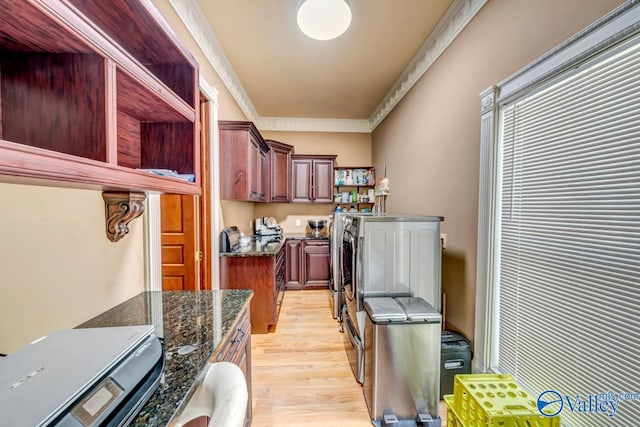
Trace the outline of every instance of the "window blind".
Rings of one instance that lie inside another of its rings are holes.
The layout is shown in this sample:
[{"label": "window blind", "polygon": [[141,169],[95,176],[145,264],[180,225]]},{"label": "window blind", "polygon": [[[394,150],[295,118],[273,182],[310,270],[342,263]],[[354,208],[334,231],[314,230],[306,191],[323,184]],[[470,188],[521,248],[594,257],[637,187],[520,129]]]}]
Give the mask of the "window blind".
[{"label": "window blind", "polygon": [[[542,391],[555,390],[562,395],[585,396],[606,392],[640,392],[640,43],[634,40],[603,53],[588,64],[561,77],[536,92],[501,107],[499,130],[500,134],[497,265],[498,331],[498,371],[515,374],[519,383],[536,398]],[[571,412],[566,404],[561,413],[563,426],[590,427],[639,425],[640,417],[640,399],[621,402],[615,415]]]}]

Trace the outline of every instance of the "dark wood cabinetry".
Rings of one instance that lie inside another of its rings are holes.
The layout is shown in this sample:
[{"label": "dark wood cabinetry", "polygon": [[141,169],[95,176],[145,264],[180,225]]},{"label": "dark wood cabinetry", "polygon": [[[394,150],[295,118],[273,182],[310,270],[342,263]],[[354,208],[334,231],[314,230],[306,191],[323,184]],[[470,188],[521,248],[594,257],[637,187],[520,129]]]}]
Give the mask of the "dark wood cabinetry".
[{"label": "dark wood cabinetry", "polygon": [[329,267],[329,240],[305,240],[303,243],[303,267],[304,265],[303,284],[303,288],[318,287],[326,287],[329,283],[329,278],[330,274]]},{"label": "dark wood cabinetry", "polygon": [[254,333],[267,333],[275,329],[284,292],[285,282],[285,246],[283,245],[275,256],[269,255],[244,256],[240,255],[223,256],[220,258],[221,284],[221,289],[251,289],[254,293],[251,303],[251,328]]},{"label": "dark wood cabinetry", "polygon": [[300,289],[302,286],[302,240],[288,239],[285,244],[286,248],[286,285],[287,289]]},{"label": "dark wood cabinetry", "polygon": [[332,155],[292,155],[292,189],[291,202],[319,203],[328,203],[333,202],[333,191],[334,163],[336,156]]},{"label": "dark wood cabinetry", "polygon": [[245,426],[250,426],[252,419],[252,393],[251,354],[251,332],[250,317],[247,309],[245,309],[239,315],[234,326],[231,331],[229,337],[220,345],[220,349],[216,357],[216,362],[224,361],[233,363],[239,366],[242,370],[246,379],[248,395],[247,409],[245,421]]},{"label": "dark wood cabinetry", "polygon": [[234,121],[219,121],[220,140],[221,194],[221,199],[263,202],[267,201],[267,187],[271,184],[268,175],[269,169],[267,154],[270,149],[252,122]]},{"label": "dark wood cabinetry", "polygon": [[[0,181],[56,185],[108,190],[156,191],[199,195],[198,67],[195,60],[179,41],[150,2],[69,0],[52,2],[0,0],[0,91]],[[194,176],[195,182],[161,176],[137,169],[167,169]]]},{"label": "dark wood cabinetry", "polygon": [[291,177],[291,157],[294,150],[293,146],[272,140],[265,140],[270,149],[268,154],[269,164],[270,187],[268,190],[267,202],[289,202],[291,198],[291,187],[290,183]]},{"label": "dark wood cabinetry", "polygon": [[289,239],[286,242],[287,254],[287,289],[325,288],[329,283],[329,241],[325,239],[307,239],[301,240]]}]

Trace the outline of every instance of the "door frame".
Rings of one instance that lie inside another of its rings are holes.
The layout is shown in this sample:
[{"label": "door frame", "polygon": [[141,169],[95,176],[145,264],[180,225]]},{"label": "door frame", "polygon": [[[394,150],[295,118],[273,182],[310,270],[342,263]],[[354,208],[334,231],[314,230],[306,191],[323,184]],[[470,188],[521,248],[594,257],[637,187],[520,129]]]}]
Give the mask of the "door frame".
[{"label": "door frame", "polygon": [[[203,151],[209,151],[209,196],[202,199],[209,200],[210,227],[207,233],[202,233],[203,238],[208,235],[204,248],[211,248],[208,265],[203,270],[203,278],[208,268],[210,273],[212,289],[220,289],[219,252],[219,240],[215,237],[220,235],[222,221],[220,203],[220,166],[218,161],[219,155],[218,110],[218,91],[201,76],[199,82],[200,92],[208,108],[209,123],[208,130],[208,150],[201,150],[201,157]],[[162,291],[161,258],[160,193],[151,193],[147,194],[144,217],[145,281],[145,291]]]}]

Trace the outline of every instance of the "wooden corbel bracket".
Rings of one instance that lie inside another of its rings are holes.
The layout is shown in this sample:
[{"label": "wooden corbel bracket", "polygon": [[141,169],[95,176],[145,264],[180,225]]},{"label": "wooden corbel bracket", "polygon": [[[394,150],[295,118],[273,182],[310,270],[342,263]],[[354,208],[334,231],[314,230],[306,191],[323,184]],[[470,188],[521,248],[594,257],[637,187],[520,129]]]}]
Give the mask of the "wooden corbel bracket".
[{"label": "wooden corbel bracket", "polygon": [[141,215],[144,211],[144,202],[146,197],[146,193],[126,192],[103,192],[102,196],[105,202],[106,228],[107,238],[113,242],[117,242],[129,232],[128,223]]}]

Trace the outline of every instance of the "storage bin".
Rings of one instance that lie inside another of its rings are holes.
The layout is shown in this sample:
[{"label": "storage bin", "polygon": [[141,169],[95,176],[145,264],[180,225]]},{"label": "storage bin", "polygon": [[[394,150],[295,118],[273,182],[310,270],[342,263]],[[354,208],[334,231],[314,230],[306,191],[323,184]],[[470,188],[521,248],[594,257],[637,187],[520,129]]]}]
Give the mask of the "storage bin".
[{"label": "storage bin", "polygon": [[456,413],[453,407],[454,405],[454,395],[452,394],[442,396],[447,408],[447,417],[446,419],[447,423],[447,427],[465,427],[460,418]]},{"label": "storage bin", "polygon": [[453,394],[454,377],[458,374],[471,374],[471,364],[472,354],[470,342],[466,338],[461,335],[451,331],[441,331],[441,355],[440,378],[440,400],[444,395]]},{"label": "storage bin", "polygon": [[[415,425],[416,419],[424,420],[424,425],[440,425],[438,400],[439,382],[438,368],[439,364],[438,340],[441,329],[441,316],[433,307],[422,298],[412,297],[376,297],[364,299],[365,314],[365,347],[363,392],[372,422],[377,427],[394,423],[402,426]],[[429,424],[426,420],[431,420],[434,424]]]},{"label": "storage bin", "polygon": [[450,396],[445,396],[446,407],[451,410],[456,427],[560,427],[560,416],[550,417],[544,416],[539,413],[535,401],[523,390],[517,385],[513,376],[504,374],[471,374],[467,375],[456,375],[454,382],[454,389],[453,400]]}]

